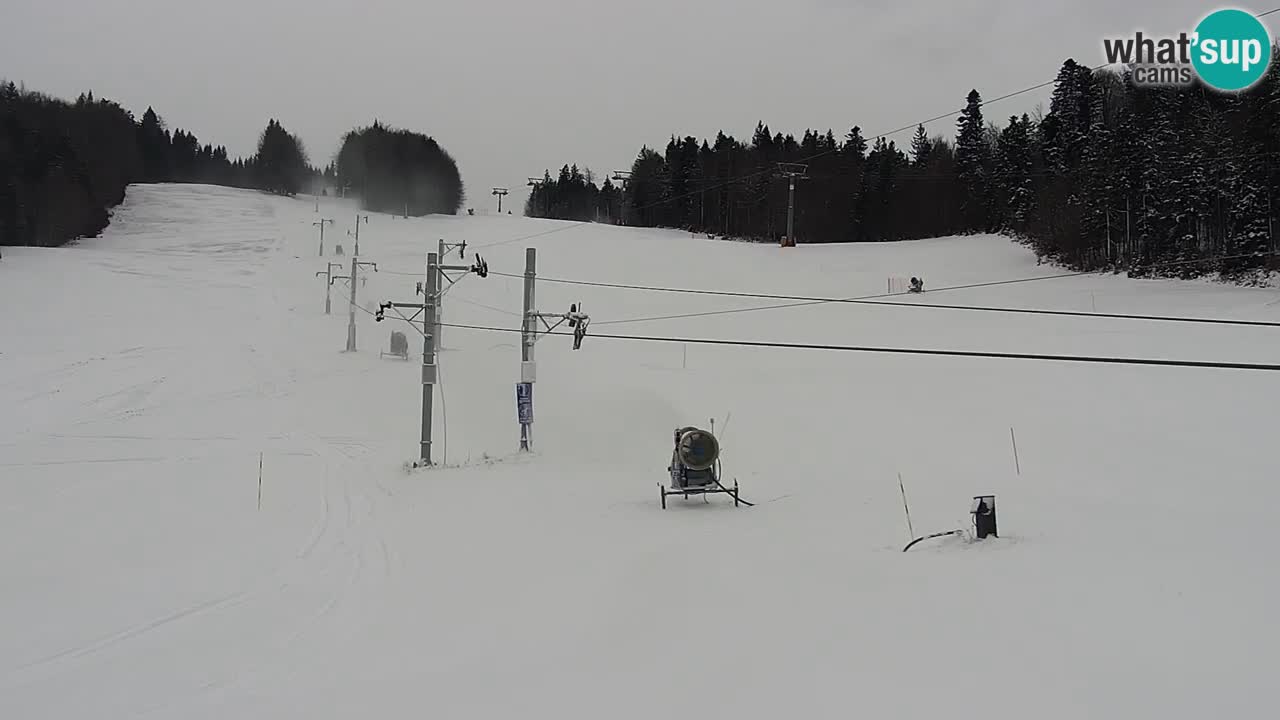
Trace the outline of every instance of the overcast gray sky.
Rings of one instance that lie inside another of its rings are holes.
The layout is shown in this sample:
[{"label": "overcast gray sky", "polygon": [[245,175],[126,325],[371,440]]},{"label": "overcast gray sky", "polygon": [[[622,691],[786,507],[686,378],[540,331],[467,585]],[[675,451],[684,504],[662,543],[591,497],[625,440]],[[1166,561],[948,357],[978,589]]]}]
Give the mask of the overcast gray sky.
[{"label": "overcast gray sky", "polygon": [[[191,129],[204,143],[225,144],[233,155],[252,154],[258,134],[272,116],[302,138],[315,164],[334,156],[342,132],[376,120],[433,135],[458,161],[472,207],[492,208],[491,186],[508,186],[523,203],[526,177],[573,162],[603,174],[628,167],[642,144],[662,147],[672,133],[713,138],[717,130],[748,137],[759,119],[782,133],[834,128],[838,137],[856,123],[870,136],[957,108],[973,86],[987,99],[1053,78],[1065,57],[1100,64],[1103,37],[1190,30],[1203,14],[1221,5],[1187,0],[774,0],[130,0],[0,0],[0,77],[70,99],[85,89],[117,101],[139,115],[151,104],[172,127]],[[1047,89],[988,107],[988,120],[1031,110],[1049,96]],[[953,135],[954,120],[930,124],[929,133]],[[1240,7],[1258,12],[1280,6],[1280,0],[1266,0],[1265,5]],[[1266,18],[1274,34],[1279,14]]]}]

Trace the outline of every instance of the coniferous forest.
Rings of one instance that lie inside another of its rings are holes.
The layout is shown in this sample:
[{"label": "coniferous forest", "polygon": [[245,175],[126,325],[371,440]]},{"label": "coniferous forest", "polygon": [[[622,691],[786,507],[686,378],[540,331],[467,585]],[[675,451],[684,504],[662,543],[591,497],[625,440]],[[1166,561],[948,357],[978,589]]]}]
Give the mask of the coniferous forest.
[{"label": "coniferous forest", "polygon": [[455,163],[432,139],[403,132],[393,133],[398,145],[375,141],[386,131],[379,126],[347,135],[344,152],[355,138],[376,138],[364,144],[373,154],[360,165],[360,171],[344,179],[334,163],[322,170],[310,166],[303,143],[274,118],[267,123],[253,157],[230,159],[225,147],[202,143],[193,133],[179,128],[171,130],[151,107],[139,119],[116,103],[85,93],[71,103],[0,81],[0,245],[58,246],[77,238],[95,236],[109,224],[109,210],[123,201],[128,184],[168,182],[203,183],[260,190],[291,196],[301,192],[315,192],[323,185],[368,188],[372,196],[363,200],[367,209],[405,210],[404,193],[399,191],[393,202],[383,199],[378,190],[412,180],[411,213],[455,212],[462,203],[462,185]]},{"label": "coniferous forest", "polygon": [[956,124],[955,140],[928,135],[921,125],[906,148],[880,138],[867,138],[857,125],[843,135],[807,130],[799,140],[759,124],[749,142],[719,133],[713,141],[672,137],[663,151],[642,147],[620,189],[610,177],[600,186],[569,165],[535,185],[526,205],[526,215],[679,229],[725,237],[777,242],[787,231],[788,182],[778,163],[803,163],[806,177],[795,181],[795,234],[799,243],[878,242],[985,232],[1004,232],[1033,246],[1038,255],[1080,270],[1109,269],[1188,276],[1269,266],[1280,245],[1273,230],[1280,179],[1280,62],[1256,86],[1235,96],[1201,88],[1156,88],[1136,86],[1127,75],[1092,70],[1068,59],[1057,76],[1048,112],[1041,117],[986,118],[979,91],[970,92]]}]

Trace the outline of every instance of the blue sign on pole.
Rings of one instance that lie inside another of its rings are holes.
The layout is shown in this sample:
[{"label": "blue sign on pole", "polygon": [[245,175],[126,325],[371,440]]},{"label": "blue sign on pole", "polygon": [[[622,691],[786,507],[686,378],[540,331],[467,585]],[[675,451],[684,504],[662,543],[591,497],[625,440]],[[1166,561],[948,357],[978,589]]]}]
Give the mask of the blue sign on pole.
[{"label": "blue sign on pole", "polygon": [[533,418],[532,383],[521,382],[516,384],[516,393],[518,416],[518,420],[520,424],[525,425],[532,424]]}]

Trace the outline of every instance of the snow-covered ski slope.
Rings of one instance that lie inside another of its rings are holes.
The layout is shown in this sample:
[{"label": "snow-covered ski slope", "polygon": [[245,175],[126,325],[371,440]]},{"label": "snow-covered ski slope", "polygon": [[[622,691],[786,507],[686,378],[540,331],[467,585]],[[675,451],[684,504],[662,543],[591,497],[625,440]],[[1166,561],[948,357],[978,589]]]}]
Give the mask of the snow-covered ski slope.
[{"label": "snow-covered ski slope", "polygon": [[[577,353],[566,336],[539,341],[533,455],[517,455],[518,334],[444,328],[436,451],[457,468],[405,471],[418,449],[421,338],[404,324],[358,315],[358,353],[344,353],[347,317],[341,287],[324,315],[324,262],[350,262],[353,207],[324,201],[327,254],[339,239],[349,255],[319,258],[313,203],[215,187],[134,186],[103,237],[60,249],[5,249],[0,280],[0,717],[27,720],[83,718],[1135,718],[1268,717],[1276,707],[1274,648],[1280,643],[1280,574],[1273,556],[1279,492],[1275,439],[1280,373],[721,347],[588,338]],[[1267,362],[1280,354],[1280,332],[1270,329],[858,306],[815,306],[625,324],[610,321],[778,303],[538,283],[537,308],[554,313],[582,301],[598,333]],[[479,250],[495,272],[520,274],[526,246],[537,246],[541,277],[835,297],[882,293],[887,276],[922,275],[930,288],[1059,273],[1005,238],[975,237],[870,246],[780,248],[691,238],[687,234],[587,225]],[[1280,320],[1276,291],[1092,275],[925,295],[931,302]],[[413,300],[425,254],[441,237],[474,248],[565,227],[565,223],[496,216],[405,219],[375,214],[361,230],[362,258],[379,264],[357,288],[360,305]],[[725,472],[757,506],[736,508],[722,497],[658,506],[675,427],[717,418]],[[520,279],[466,276],[443,300],[445,322],[518,328]],[[902,474],[916,534],[968,527],[971,496],[997,494],[1001,538],[979,543],[946,538],[900,552],[909,538],[897,475]],[[409,333],[412,362],[378,357],[396,328]]]}]

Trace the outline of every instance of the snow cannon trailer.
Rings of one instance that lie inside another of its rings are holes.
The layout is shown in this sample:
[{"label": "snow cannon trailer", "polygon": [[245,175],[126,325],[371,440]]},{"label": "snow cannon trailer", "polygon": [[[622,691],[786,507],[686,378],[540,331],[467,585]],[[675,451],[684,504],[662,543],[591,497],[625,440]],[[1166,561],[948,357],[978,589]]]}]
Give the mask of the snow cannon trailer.
[{"label": "snow cannon trailer", "polygon": [[737,479],[731,488],[724,486],[720,480],[719,442],[712,433],[695,427],[685,427],[675,430],[671,463],[668,469],[670,476],[670,489],[659,483],[662,509],[666,508],[666,497],[674,495],[687,497],[700,495],[706,503],[708,494],[727,494],[733,496],[735,508],[740,503]]}]

